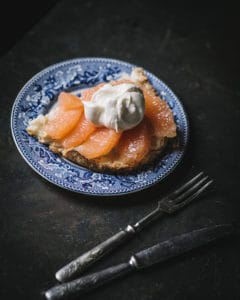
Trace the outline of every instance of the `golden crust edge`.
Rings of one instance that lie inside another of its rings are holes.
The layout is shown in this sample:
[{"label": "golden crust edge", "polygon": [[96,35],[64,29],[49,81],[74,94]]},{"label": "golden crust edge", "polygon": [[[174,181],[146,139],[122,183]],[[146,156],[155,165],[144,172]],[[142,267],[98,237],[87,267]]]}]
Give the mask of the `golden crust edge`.
[{"label": "golden crust edge", "polygon": [[102,157],[95,159],[88,159],[83,156],[75,150],[71,150],[63,154],[64,157],[73,162],[81,166],[89,169],[93,171],[101,173],[120,174],[126,174],[136,172],[141,170],[147,167],[161,155],[167,146],[168,140],[167,138],[162,138],[162,141],[159,141],[161,145],[159,148],[150,150],[147,156],[137,164],[132,165],[118,160],[112,161],[107,161]]}]

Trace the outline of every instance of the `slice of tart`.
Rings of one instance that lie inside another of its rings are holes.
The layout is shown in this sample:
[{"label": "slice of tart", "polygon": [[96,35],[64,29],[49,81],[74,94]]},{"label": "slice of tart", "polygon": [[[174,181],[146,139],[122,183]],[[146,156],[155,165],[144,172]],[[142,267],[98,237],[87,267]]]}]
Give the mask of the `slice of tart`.
[{"label": "slice of tart", "polygon": [[58,100],[48,114],[39,116],[30,122],[27,128],[27,132],[31,135],[35,136],[39,141],[48,145],[51,150],[82,166],[98,172],[107,172],[117,174],[134,171],[148,164],[158,157],[165,147],[169,139],[176,137],[176,126],[172,112],[167,103],[158,96],[141,68],[135,68],[129,76],[125,75],[118,80],[107,83],[102,83],[94,87],[82,91],[81,98],[69,93],[61,92],[58,97]]}]

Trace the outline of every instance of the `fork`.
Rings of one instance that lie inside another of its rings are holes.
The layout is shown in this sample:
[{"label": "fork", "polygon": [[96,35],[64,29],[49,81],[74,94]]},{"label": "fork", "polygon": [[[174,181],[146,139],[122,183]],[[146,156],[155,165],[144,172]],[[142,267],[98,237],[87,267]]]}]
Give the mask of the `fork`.
[{"label": "fork", "polygon": [[137,233],[157,219],[163,217],[167,214],[172,214],[189,204],[201,194],[213,181],[208,179],[208,176],[204,176],[204,172],[201,172],[195,176],[173,192],[159,201],[156,209],[155,209],[133,225],[127,225],[127,227],[80,256],[69,263],[56,272],[55,276],[58,281],[63,282],[76,278],[79,274],[83,273],[90,266],[108,253],[113,250],[126,241],[134,237]]}]

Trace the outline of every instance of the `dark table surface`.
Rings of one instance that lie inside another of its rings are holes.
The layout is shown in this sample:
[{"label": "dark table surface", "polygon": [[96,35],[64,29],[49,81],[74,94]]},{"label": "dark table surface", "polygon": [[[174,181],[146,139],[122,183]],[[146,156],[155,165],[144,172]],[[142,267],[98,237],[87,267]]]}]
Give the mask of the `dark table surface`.
[{"label": "dark table surface", "polygon": [[[42,292],[56,283],[54,273],[59,267],[113,234],[126,225],[135,221],[145,213],[155,207],[157,199],[173,190],[177,185],[200,170],[204,170],[214,180],[214,184],[201,199],[169,219],[158,222],[140,234],[136,238],[93,268],[94,271],[126,260],[130,254],[172,236],[208,225],[239,221],[239,135],[240,93],[239,34],[236,9],[232,6],[191,4],[184,6],[178,2],[156,1],[83,1],[60,1],[10,50],[0,59],[1,111],[0,165],[1,169],[0,226],[0,299],[29,299],[34,300],[43,299]],[[175,171],[162,182],[142,192],[119,197],[102,198],[72,193],[50,184],[33,171],[21,157],[11,137],[10,124],[10,113],[15,98],[22,86],[35,74],[50,65],[67,59],[86,56],[109,57],[119,59],[142,66],[166,82],[182,100],[190,121],[191,137],[185,158]],[[237,236],[218,242],[168,262],[128,276],[81,297],[83,299],[147,300],[152,299],[240,299],[240,244]]]}]

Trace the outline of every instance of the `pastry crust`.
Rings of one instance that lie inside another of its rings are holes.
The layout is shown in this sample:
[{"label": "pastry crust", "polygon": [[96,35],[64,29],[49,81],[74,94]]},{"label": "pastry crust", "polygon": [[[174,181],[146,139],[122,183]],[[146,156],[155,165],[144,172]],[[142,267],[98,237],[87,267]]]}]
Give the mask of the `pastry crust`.
[{"label": "pastry crust", "polygon": [[88,159],[83,156],[78,152],[74,150],[69,151],[63,156],[75,163],[82,166],[97,172],[105,173],[118,174],[124,174],[129,173],[140,170],[152,162],[159,157],[165,148],[167,144],[168,138],[160,138],[158,141],[158,147],[154,149],[153,147],[146,156],[137,164],[134,162],[130,163],[126,163],[121,160],[118,160],[114,155],[114,149],[113,151],[113,155],[109,155],[100,157],[95,159]]},{"label": "pastry crust", "polygon": [[[148,165],[159,157],[165,148],[169,140],[169,137],[160,137],[153,134],[151,137],[151,144],[148,152],[140,162],[133,161],[129,162],[129,161],[126,162],[120,159],[114,147],[113,150],[105,156],[103,156],[93,159],[88,159],[83,156],[77,151],[73,149],[63,149],[63,147],[55,141],[50,141],[46,136],[46,140],[44,140],[44,133],[41,126],[39,128],[41,129],[36,130],[36,124],[35,119],[32,123],[34,127],[30,124],[27,129],[28,133],[37,137],[39,141],[40,141],[49,145],[50,150],[63,156],[73,162],[81,166],[85,167],[94,171],[115,174],[129,173],[135,171],[137,171]],[[123,80],[133,83],[140,88],[142,87],[146,90],[151,94],[156,95],[156,92],[141,68],[135,68],[132,72],[130,76],[128,75],[123,76]],[[45,124],[48,116],[39,116],[36,121],[39,117],[41,124]]]}]

